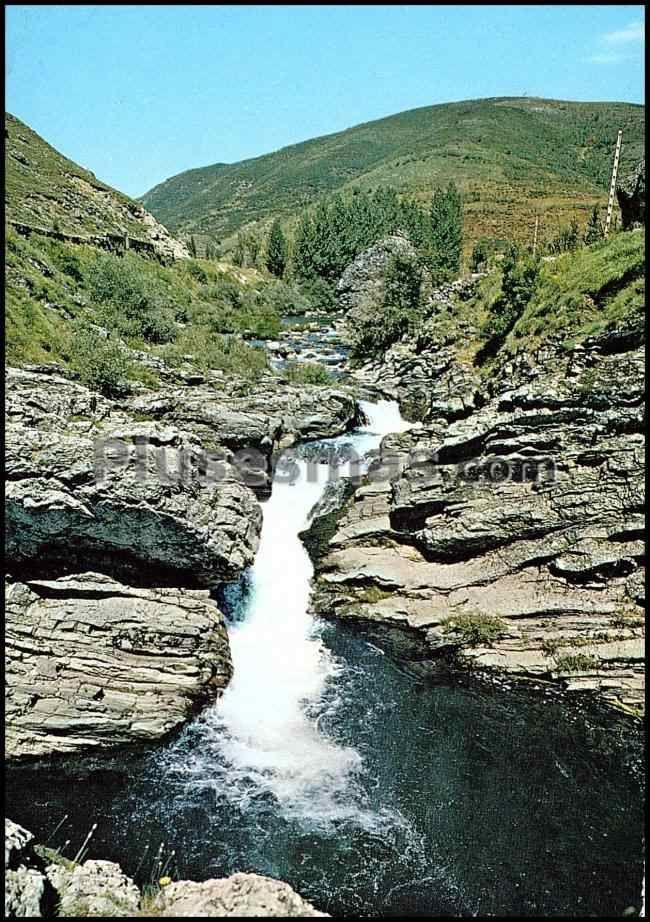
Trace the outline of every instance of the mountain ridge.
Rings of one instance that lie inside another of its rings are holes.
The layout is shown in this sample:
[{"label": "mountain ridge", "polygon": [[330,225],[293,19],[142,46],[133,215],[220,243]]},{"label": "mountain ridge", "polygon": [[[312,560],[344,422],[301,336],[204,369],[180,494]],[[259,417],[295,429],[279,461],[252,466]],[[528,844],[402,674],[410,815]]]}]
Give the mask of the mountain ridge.
[{"label": "mountain ridge", "polygon": [[576,213],[584,219],[593,205],[605,202],[617,129],[624,128],[623,170],[642,155],[644,142],[643,104],[610,102],[589,103],[530,97],[503,96],[420,107],[370,121],[231,164],[218,163],[181,172],[157,185],[139,198],[154,215],[179,235],[206,234],[221,241],[248,224],[278,216],[287,219],[300,209],[334,192],[351,192],[380,185],[393,185],[402,193],[424,202],[436,184],[454,179],[464,193],[469,236],[518,237],[531,220],[533,212],[551,212],[554,220],[567,220]]}]

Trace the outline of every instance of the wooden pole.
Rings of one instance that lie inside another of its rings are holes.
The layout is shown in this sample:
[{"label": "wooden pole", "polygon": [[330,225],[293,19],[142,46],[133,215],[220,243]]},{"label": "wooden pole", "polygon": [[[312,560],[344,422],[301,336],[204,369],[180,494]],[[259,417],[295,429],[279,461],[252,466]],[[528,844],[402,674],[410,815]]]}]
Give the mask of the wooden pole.
[{"label": "wooden pole", "polygon": [[609,195],[606,220],[604,233],[605,239],[608,235],[611,223],[613,208],[616,186],[617,176],[620,154],[622,138],[622,130],[618,130],[618,134],[613,167]]},{"label": "wooden pole", "polygon": [[532,252],[534,258],[536,254],[538,235],[539,216],[536,214],[535,221],[534,236]]}]

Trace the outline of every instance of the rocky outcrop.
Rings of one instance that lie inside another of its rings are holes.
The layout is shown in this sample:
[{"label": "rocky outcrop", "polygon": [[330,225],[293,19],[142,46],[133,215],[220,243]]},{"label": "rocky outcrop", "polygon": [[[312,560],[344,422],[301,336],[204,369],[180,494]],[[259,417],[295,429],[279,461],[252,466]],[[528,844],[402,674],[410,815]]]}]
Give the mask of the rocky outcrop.
[{"label": "rocky outcrop", "polygon": [[132,879],[126,876],[118,864],[109,861],[89,860],[79,863],[64,859],[56,853],[35,844],[33,834],[5,818],[5,918],[30,917],[130,917],[150,915],[168,917],[325,917],[285,883],[262,875],[239,873],[223,879],[212,879],[199,883],[188,881],[162,882],[153,893],[142,894]]},{"label": "rocky outcrop", "polygon": [[47,878],[57,895],[56,915],[65,918],[76,917],[133,917],[139,914],[141,895],[139,890],[133,881],[125,875],[119,865],[111,861],[89,860],[83,863],[69,867],[57,863],[48,865],[45,872]]},{"label": "rocky outcrop", "polygon": [[154,902],[154,913],[166,917],[188,916],[193,917],[234,917],[245,918],[268,917],[326,917],[325,913],[318,912],[311,904],[304,900],[286,883],[256,874],[238,873],[224,879],[212,879],[199,883],[184,881],[173,883],[161,889]]},{"label": "rocky outcrop", "polygon": [[34,835],[9,819],[5,819],[5,917],[40,917],[46,902],[46,888],[47,882],[43,874],[44,864],[34,849]]},{"label": "rocky outcrop", "polygon": [[[572,691],[590,691],[611,704],[637,711],[643,703],[644,447],[643,351],[622,337],[608,333],[567,353],[548,347],[533,357],[523,355],[497,369],[491,386],[482,389],[478,406],[460,418],[429,412],[429,423],[383,441],[381,462],[336,514],[336,529],[323,556],[317,559],[314,607],[319,614],[356,620],[409,635],[398,649],[427,668],[469,667],[475,671],[554,683]],[[327,509],[330,530],[334,512]]]},{"label": "rocky outcrop", "polygon": [[339,308],[345,311],[351,324],[357,317],[366,315],[381,298],[386,271],[392,259],[397,255],[410,259],[415,259],[417,254],[407,236],[400,234],[393,234],[376,243],[358,256],[344,271],[336,287],[336,295]]},{"label": "rocky outcrop", "polygon": [[55,579],[5,583],[6,634],[6,678],[5,745],[8,758],[81,753],[159,739],[180,725],[198,704],[215,697],[231,678],[232,666],[223,617],[206,591],[184,591],[169,588],[141,589],[126,586],[100,574],[86,573]]},{"label": "rocky outcrop", "polygon": [[645,225],[645,160],[641,160],[629,174],[619,180],[617,187],[617,197],[621,213],[623,230]]},{"label": "rocky outcrop", "polygon": [[234,577],[253,560],[261,526],[261,512],[251,492],[225,461],[211,479],[199,440],[180,429],[130,421],[126,416],[113,415],[110,403],[59,377],[11,371],[7,378],[6,478],[5,507],[6,522],[5,549],[7,566],[11,571],[35,573],[99,569],[135,581],[145,565],[148,579],[154,583],[158,576],[178,585],[211,585]]},{"label": "rocky outcrop", "polygon": [[[428,420],[440,417],[450,420],[466,417],[481,405],[483,384],[478,371],[462,353],[465,343],[478,335],[476,326],[457,316],[456,303],[472,297],[479,275],[474,274],[440,286],[429,292],[425,298],[427,318],[415,338],[405,337],[393,345],[378,359],[373,359],[355,368],[350,377],[360,386],[399,401],[402,414],[409,420]],[[445,312],[454,316],[453,330],[441,331],[438,317]]]},{"label": "rocky outcrop", "polygon": [[235,579],[254,561],[263,513],[254,493],[267,490],[276,452],[297,440],[337,434],[353,426],[361,413],[354,399],[342,391],[313,387],[298,388],[280,384],[246,397],[207,381],[194,387],[169,386],[113,402],[47,369],[9,370],[6,379],[6,430],[5,555],[8,572],[7,752],[10,758],[70,756],[156,740],[178,727],[197,706],[214,697],[229,679],[232,666],[222,617],[204,590]]}]

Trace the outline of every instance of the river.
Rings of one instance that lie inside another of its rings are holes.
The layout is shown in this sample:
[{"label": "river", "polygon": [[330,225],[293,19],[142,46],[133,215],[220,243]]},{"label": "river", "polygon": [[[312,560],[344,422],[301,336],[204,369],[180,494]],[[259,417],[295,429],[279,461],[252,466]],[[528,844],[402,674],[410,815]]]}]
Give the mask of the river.
[{"label": "river", "polygon": [[[640,902],[642,867],[641,751],[617,727],[568,710],[553,699],[501,690],[432,683],[405,671],[354,629],[313,619],[308,613],[312,565],[298,536],[328,480],[326,465],[308,466],[298,451],[292,467],[279,467],[271,497],[266,501],[260,548],[251,572],[224,593],[235,673],[223,697],[169,741],[115,768],[71,780],[55,772],[10,771],[7,796],[8,814],[55,847],[71,838],[66,854],[72,857],[93,822],[98,824],[88,855],[116,860],[142,884],[155,880],[162,870],[174,877],[203,879],[243,869],[282,878],[323,911],[338,915],[617,915]],[[376,448],[385,433],[406,428],[395,403],[365,404],[369,422],[364,429],[332,441],[364,453]],[[161,865],[154,857],[162,845]]]}]

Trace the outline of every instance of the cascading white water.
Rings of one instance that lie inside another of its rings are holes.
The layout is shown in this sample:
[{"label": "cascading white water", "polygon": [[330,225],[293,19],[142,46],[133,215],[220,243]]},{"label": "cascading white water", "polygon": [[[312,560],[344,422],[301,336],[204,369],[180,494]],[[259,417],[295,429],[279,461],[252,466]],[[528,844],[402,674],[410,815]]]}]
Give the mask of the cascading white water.
[{"label": "cascading white water", "polygon": [[[260,546],[251,575],[251,589],[245,617],[229,630],[235,676],[220,702],[205,718],[214,722],[219,755],[228,767],[228,790],[233,798],[256,796],[261,792],[272,793],[283,813],[319,824],[352,816],[372,823],[372,815],[365,816],[350,789],[363,760],[353,748],[339,746],[320,732],[316,721],[309,718],[304,708],[317,700],[339,667],[322,643],[307,608],[313,567],[298,535],[307,522],[308,514],[326,487],[329,470],[326,464],[310,465],[309,476],[307,462],[297,459],[291,484],[285,475],[276,476],[271,497],[265,505]],[[330,441],[349,442],[360,456],[378,446],[385,433],[405,430],[410,425],[401,418],[396,402],[362,403],[368,423],[356,433]]]}]

